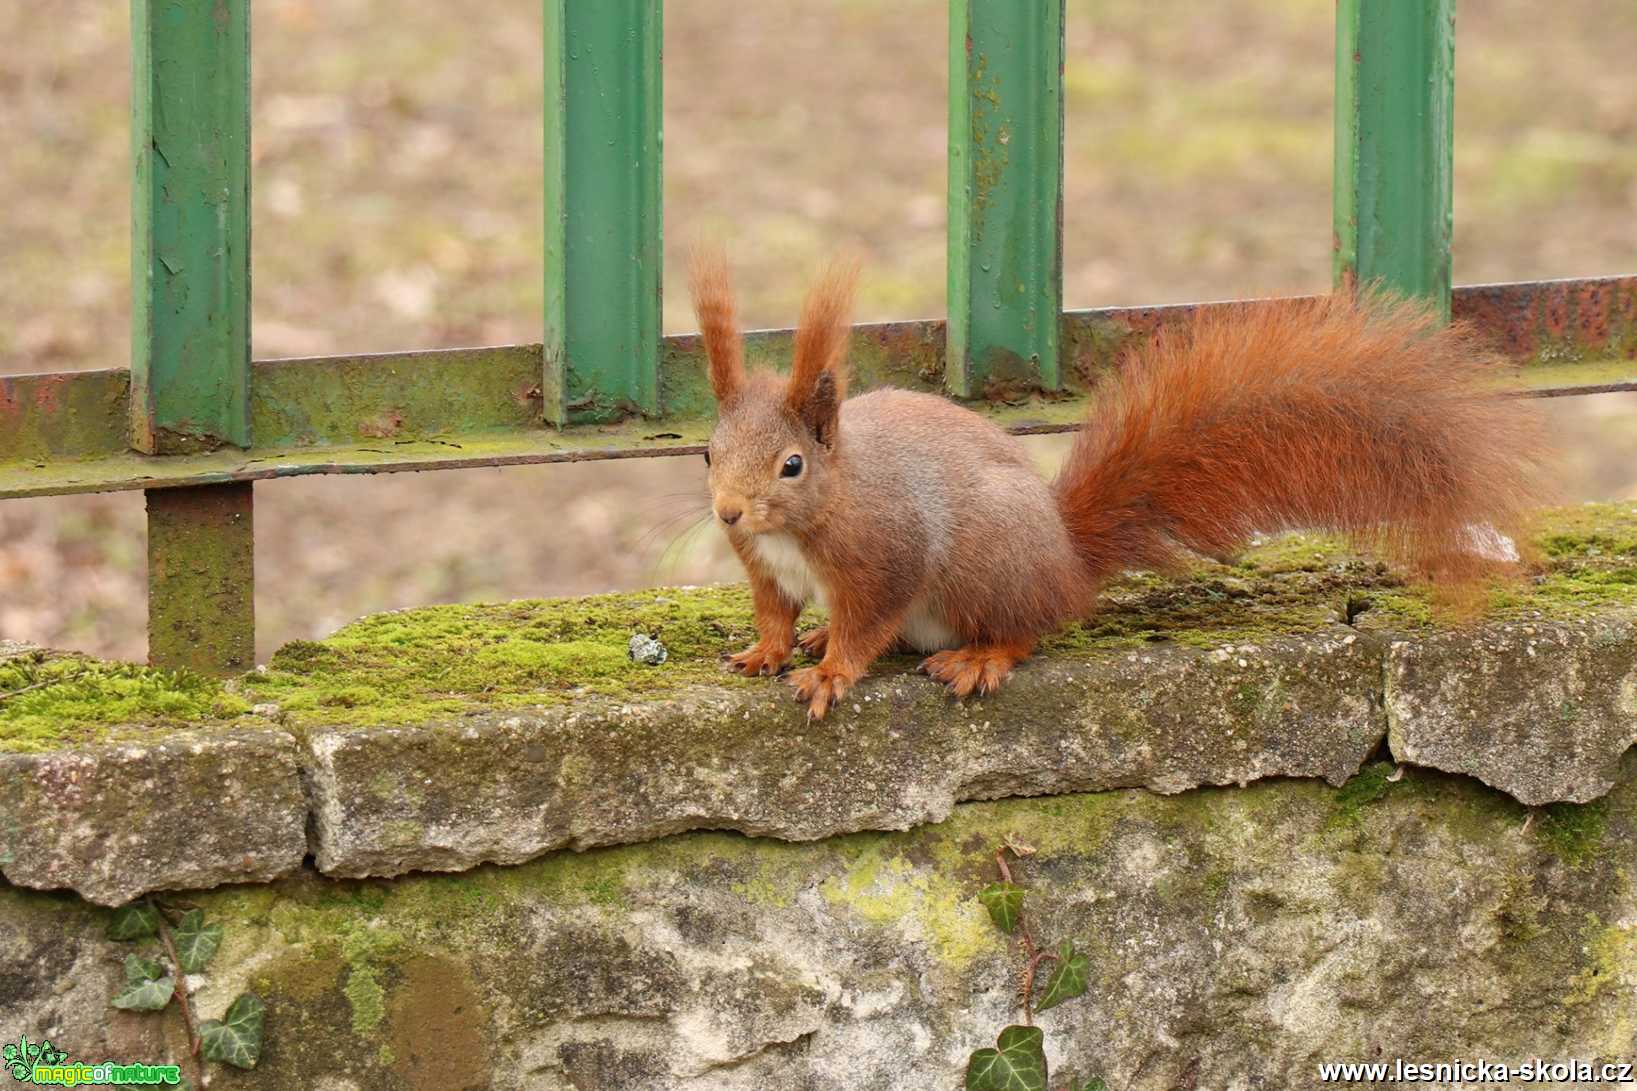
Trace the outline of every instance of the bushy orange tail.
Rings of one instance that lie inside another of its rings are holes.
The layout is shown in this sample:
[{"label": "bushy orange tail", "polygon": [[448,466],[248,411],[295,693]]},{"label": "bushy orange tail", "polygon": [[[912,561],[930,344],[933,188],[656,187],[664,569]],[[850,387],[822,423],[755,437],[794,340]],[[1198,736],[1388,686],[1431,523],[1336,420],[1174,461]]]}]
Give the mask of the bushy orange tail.
[{"label": "bushy orange tail", "polygon": [[1358,303],[1341,295],[1201,313],[1141,348],[1099,392],[1095,410],[1054,485],[1061,511],[1091,578],[1099,585],[1125,568],[1172,569],[1192,553],[1219,556],[1239,549],[1254,532],[1302,528],[1347,532],[1435,576],[1462,582],[1491,566],[1475,548],[1485,525],[1515,536],[1527,512],[1544,501],[1544,430],[1537,410],[1526,400],[1497,397],[1485,387],[1498,365],[1466,326],[1441,327],[1434,316],[1414,304],[1377,298]]}]

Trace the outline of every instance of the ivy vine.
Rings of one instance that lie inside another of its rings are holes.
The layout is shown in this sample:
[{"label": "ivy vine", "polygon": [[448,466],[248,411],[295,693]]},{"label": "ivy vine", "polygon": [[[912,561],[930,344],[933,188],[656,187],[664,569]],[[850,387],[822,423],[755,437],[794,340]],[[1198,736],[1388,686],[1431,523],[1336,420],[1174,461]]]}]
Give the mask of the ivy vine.
[{"label": "ivy vine", "polygon": [[[1024,960],[1018,992],[1024,1021],[1006,1027],[999,1033],[995,1046],[979,1049],[970,1056],[965,1077],[965,1091],[1047,1091],[1048,1067],[1044,1049],[1044,1030],[1034,1025],[1034,1016],[1085,993],[1089,980],[1089,959],[1075,949],[1072,939],[1063,939],[1055,948],[1039,945],[1024,919],[1025,888],[1014,880],[1007,854],[1019,860],[1034,854],[1035,850],[1011,837],[994,853],[1000,879],[982,888],[976,896],[1000,931],[1016,938]],[[1108,1091],[1102,1077],[1088,1077],[1080,1082],[1071,1077],[1063,1091]],[[1037,976],[1042,964],[1049,964],[1049,973],[1036,1001]]]},{"label": "ivy vine", "polygon": [[[187,1032],[195,1080],[202,1081],[201,1058],[248,1070],[258,1063],[264,1035],[265,1005],[254,994],[241,994],[230,1003],[222,1019],[210,1019],[197,1024],[184,987],[178,987],[185,975],[202,972],[219,949],[224,934],[221,924],[207,923],[202,909],[177,907],[146,898],[116,910],[106,931],[110,939],[141,945],[124,959],[124,986],[109,1000],[112,1007],[133,1011],[164,1012],[175,999]],[[157,947],[143,941],[157,941]]]}]

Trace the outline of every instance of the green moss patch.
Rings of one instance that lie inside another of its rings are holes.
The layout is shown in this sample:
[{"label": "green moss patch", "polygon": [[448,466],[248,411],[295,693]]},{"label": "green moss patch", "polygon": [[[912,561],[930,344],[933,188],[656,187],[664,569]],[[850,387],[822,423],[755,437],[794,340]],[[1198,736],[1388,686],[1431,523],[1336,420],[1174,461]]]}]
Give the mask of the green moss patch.
[{"label": "green moss patch", "polygon": [[[1108,589],[1095,616],[1042,641],[1043,652],[1069,653],[1163,641],[1205,647],[1315,631],[1338,622],[1356,623],[1375,631],[1413,632],[1460,620],[1457,614],[1438,605],[1434,590],[1377,559],[1359,555],[1340,537],[1295,532],[1265,542],[1229,563],[1204,563],[1179,577],[1129,576]],[[1543,520],[1521,574],[1495,579],[1484,592],[1477,617],[1499,620],[1572,618],[1594,608],[1637,605],[1637,504],[1590,504],[1551,512]]]},{"label": "green moss patch", "polygon": [[[748,589],[738,586],[604,595],[565,600],[527,600],[500,604],[437,606],[369,616],[320,641],[297,641],[282,647],[265,669],[242,677],[234,688],[254,701],[277,703],[293,723],[370,724],[444,718],[475,710],[558,703],[584,694],[642,697],[705,681],[733,686],[742,680],[721,670],[720,656],[755,640]],[[640,633],[659,639],[667,647],[667,661],[655,667],[634,662],[627,652],[631,636]]]},{"label": "green moss patch", "polygon": [[1335,808],[1327,820],[1330,827],[1353,827],[1359,824],[1367,807],[1384,799],[1393,787],[1395,768],[1394,763],[1382,761],[1369,764],[1335,792]]},{"label": "green moss patch", "polygon": [[1607,829],[1609,808],[1606,798],[1583,804],[1560,802],[1542,807],[1536,828],[1539,838],[1567,863],[1577,868],[1586,867],[1601,847]]},{"label": "green moss patch", "polygon": [[185,672],[162,671],[127,663],[107,662],[79,656],[54,656],[39,650],[0,658],[0,751],[36,751],[109,736],[135,738],[160,730],[204,721],[221,722],[249,711],[248,703],[227,691],[221,682]]},{"label": "green moss patch", "polygon": [[[0,661],[0,694],[43,684],[0,701],[0,749],[28,750],[108,736],[112,724],[132,735],[180,725],[265,724],[246,715],[252,704],[276,704],[288,727],[432,722],[483,710],[560,703],[587,695],[648,700],[693,684],[766,685],[722,671],[720,657],[755,640],[749,592],[743,585],[490,604],[437,606],[368,616],[319,641],[292,641],[266,667],[227,683],[136,666],[30,653]],[[1444,623],[1431,589],[1327,536],[1292,534],[1266,542],[1229,563],[1204,563],[1177,578],[1131,575],[1108,589],[1097,614],[1042,641],[1042,654],[1077,654],[1166,642],[1205,647],[1313,632],[1346,620],[1375,631],[1414,632]],[[1545,518],[1523,575],[1496,581],[1488,590],[1486,617],[1505,620],[1572,618],[1594,608],[1637,605],[1637,504],[1582,505]],[[631,661],[626,648],[637,632],[658,638],[668,650],[668,661],[655,667]],[[916,659],[890,656],[876,671],[910,669]]]}]

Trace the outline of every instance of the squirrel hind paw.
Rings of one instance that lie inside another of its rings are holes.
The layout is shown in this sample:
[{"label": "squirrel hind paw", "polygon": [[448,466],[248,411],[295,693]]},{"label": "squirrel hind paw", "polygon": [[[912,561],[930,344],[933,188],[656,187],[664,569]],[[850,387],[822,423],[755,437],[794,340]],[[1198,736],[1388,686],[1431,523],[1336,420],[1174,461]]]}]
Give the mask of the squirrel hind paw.
[{"label": "squirrel hind paw", "polygon": [[1031,649],[1000,645],[970,645],[962,648],[935,653],[921,662],[920,671],[945,684],[956,697],[965,698],[973,693],[986,694],[996,691],[1010,675],[1016,664],[1026,657]]},{"label": "squirrel hind paw", "polygon": [[797,643],[798,647],[806,654],[816,659],[822,659],[827,649],[828,643],[828,627],[821,625],[799,636]]}]

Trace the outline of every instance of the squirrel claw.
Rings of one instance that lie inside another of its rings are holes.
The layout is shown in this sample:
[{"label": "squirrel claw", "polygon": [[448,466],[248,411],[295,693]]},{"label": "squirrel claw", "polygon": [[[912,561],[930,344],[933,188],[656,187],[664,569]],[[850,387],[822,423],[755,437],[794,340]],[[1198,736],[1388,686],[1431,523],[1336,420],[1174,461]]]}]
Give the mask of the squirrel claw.
[{"label": "squirrel claw", "polygon": [[787,667],[790,653],[788,649],[782,650],[759,643],[741,652],[723,656],[726,668],[749,676],[763,676],[780,674]]},{"label": "squirrel claw", "polygon": [[850,682],[832,669],[827,669],[822,665],[801,669],[790,674],[788,681],[795,691],[797,703],[808,703],[808,719],[822,719],[832,705],[846,693]]}]

